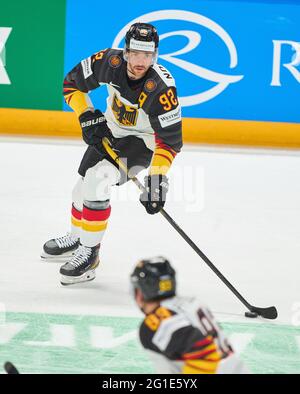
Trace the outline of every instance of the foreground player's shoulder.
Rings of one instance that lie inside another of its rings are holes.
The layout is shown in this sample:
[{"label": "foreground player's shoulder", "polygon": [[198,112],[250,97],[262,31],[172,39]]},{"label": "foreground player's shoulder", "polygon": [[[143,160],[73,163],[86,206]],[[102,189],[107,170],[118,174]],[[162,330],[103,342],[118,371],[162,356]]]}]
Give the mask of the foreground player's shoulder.
[{"label": "foreground player's shoulder", "polygon": [[160,331],[161,326],[162,322],[170,318],[175,315],[175,312],[170,309],[160,306],[152,313],[147,315],[144,320],[140,327],[140,340],[142,344],[145,348],[155,350],[159,350],[155,344],[155,337]]},{"label": "foreground player's shoulder", "polygon": [[186,335],[190,336],[192,341],[199,338],[199,334],[198,329],[195,336],[195,329],[192,325],[191,322],[182,311],[176,311],[170,308],[165,305],[161,305],[159,309],[146,317],[140,328],[140,340],[144,348],[166,355],[168,358],[173,359],[182,353],[189,344],[190,340],[187,340]]}]

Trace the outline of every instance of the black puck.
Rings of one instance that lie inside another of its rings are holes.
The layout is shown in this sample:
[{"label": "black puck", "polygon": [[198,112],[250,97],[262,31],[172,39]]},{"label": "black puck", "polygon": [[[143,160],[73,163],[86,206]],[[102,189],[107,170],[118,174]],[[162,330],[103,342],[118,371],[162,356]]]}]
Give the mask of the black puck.
[{"label": "black puck", "polygon": [[14,365],[10,362],[5,362],[4,366],[4,370],[8,373],[6,374],[19,374],[19,372]]},{"label": "black puck", "polygon": [[256,318],[258,317],[258,313],[256,312],[247,311],[246,313],[245,311],[245,316],[249,318]]}]

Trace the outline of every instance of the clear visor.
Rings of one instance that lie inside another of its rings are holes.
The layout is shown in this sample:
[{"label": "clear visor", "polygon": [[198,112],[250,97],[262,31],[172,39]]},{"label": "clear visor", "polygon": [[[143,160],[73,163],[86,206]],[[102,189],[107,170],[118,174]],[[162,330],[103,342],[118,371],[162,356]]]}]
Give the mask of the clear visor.
[{"label": "clear visor", "polygon": [[146,54],[148,55],[146,56],[151,55],[151,65],[155,64],[157,61],[158,56],[158,52],[157,49],[153,52],[141,50],[137,50],[135,49],[129,48],[125,46],[124,48],[123,55],[125,61],[128,61],[128,53],[131,52],[131,51],[136,53],[141,52]]}]

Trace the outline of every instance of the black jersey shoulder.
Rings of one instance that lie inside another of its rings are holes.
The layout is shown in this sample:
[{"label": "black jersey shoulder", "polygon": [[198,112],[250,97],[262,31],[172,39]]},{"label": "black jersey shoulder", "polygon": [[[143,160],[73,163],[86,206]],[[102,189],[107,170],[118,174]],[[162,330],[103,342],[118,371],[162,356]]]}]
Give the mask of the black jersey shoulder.
[{"label": "black jersey shoulder", "polygon": [[156,93],[160,93],[160,92],[165,90],[170,87],[176,87],[175,80],[172,75],[165,67],[160,64],[156,63],[151,68],[149,73],[149,77],[153,79],[156,83],[157,85],[156,89]]},{"label": "black jersey shoulder", "polygon": [[165,98],[159,99],[165,94],[172,96],[172,106],[167,110],[174,109],[178,105],[177,94],[176,86],[175,81],[171,73],[163,66],[159,64],[155,64],[154,66],[150,68],[147,74],[143,89],[144,94],[147,96],[147,100],[145,100],[145,104],[143,108],[147,114],[161,114],[165,112],[164,103]]},{"label": "black jersey shoulder", "polygon": [[140,335],[140,340],[144,348],[152,350],[158,352],[160,352],[159,348],[153,343],[153,338],[159,329],[162,322],[166,319],[170,318],[176,314],[174,311],[161,305],[160,305],[150,314],[146,316],[142,324],[141,324],[139,333]]},{"label": "black jersey shoulder", "polygon": [[83,92],[88,92],[99,87],[99,85],[115,81],[117,74],[120,79],[120,71],[124,66],[123,51],[115,49],[109,48],[108,49],[104,49],[84,59],[71,70],[65,77],[65,86],[77,89]]},{"label": "black jersey shoulder", "polygon": [[104,83],[110,83],[120,79],[120,71],[126,68],[126,63],[123,57],[123,50],[117,49],[109,48],[98,52],[91,56],[91,60],[93,72],[99,84]]},{"label": "black jersey shoulder", "polygon": [[142,321],[144,322],[140,325],[139,334],[140,341],[143,347],[146,349],[154,351],[158,353],[160,353],[160,351],[157,346],[153,343],[153,338],[155,334],[155,331],[151,330],[145,323],[145,321]]}]

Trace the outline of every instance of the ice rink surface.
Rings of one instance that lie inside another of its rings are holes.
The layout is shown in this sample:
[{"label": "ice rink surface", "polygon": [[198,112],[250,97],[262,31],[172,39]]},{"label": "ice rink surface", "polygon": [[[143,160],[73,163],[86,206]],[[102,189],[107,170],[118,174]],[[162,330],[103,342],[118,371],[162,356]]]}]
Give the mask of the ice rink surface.
[{"label": "ice rink surface", "polygon": [[[61,286],[59,280],[59,264],[41,262],[39,256],[44,242],[69,230],[71,197],[71,192],[78,175],[77,171],[85,146],[81,143],[64,141],[28,140],[1,138],[0,143],[1,202],[0,239],[0,304],[2,312],[0,323],[0,363],[9,357],[19,363],[25,372],[84,372],[79,368],[72,367],[74,356],[59,352],[66,348],[77,349],[74,327],[83,330],[81,323],[89,321],[90,349],[89,354],[94,360],[102,351],[101,367],[95,363],[93,372],[147,372],[151,370],[135,338],[135,331],[142,316],[134,304],[130,294],[129,275],[139,258],[161,255],[168,257],[177,271],[178,291],[181,296],[196,296],[209,306],[233,338],[254,372],[300,372],[300,152],[206,147],[197,148],[187,147],[177,157],[169,174],[170,188],[165,209],[227,278],[252,305],[263,307],[276,305],[279,315],[276,321],[260,319],[250,320],[244,317],[245,308],[161,215],[149,216],[138,201],[139,193],[131,182],[113,190],[112,213],[101,249],[101,265],[93,282],[67,287]],[[136,358],[131,355],[131,364],[123,356],[122,367],[116,367],[111,360],[121,357],[120,345],[135,352]],[[271,334],[275,351],[264,354],[259,353],[260,343],[267,343]],[[31,369],[25,361],[26,354],[34,352],[35,356]],[[278,356],[284,351],[288,356],[287,362],[281,363]],[[112,347],[100,342],[104,337],[111,339]],[[257,344],[250,343],[258,332],[260,338]],[[285,335],[291,339],[286,343],[280,341]],[[58,354],[61,363],[52,360]],[[266,370],[265,362],[273,366]]]}]

